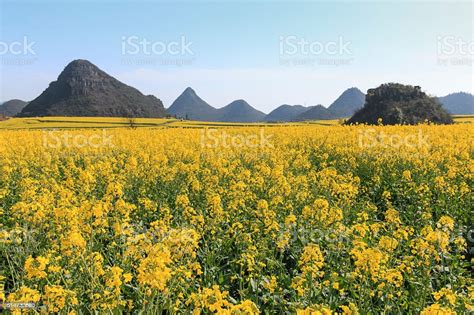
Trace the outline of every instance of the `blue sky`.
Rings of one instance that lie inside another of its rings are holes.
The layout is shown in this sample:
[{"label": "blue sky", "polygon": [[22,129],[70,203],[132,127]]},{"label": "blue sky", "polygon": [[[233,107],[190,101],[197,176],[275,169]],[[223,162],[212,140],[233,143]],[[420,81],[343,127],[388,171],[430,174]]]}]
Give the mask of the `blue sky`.
[{"label": "blue sky", "polygon": [[[221,107],[236,99],[244,99],[257,108],[267,112],[281,104],[328,105],[345,89],[354,86],[364,91],[385,82],[398,82],[422,86],[425,91],[434,95],[443,95],[458,91],[473,92],[473,2],[435,1],[355,1],[257,2],[177,1],[14,1],[0,0],[0,54],[1,62],[0,101],[15,98],[30,100],[38,96],[71,60],[87,59],[118,79],[137,88],[146,94],[152,94],[162,99],[166,107],[188,86],[192,86],[200,96],[214,106]],[[16,51],[4,50],[15,42],[24,42],[25,38],[33,47],[25,54],[15,55]],[[149,41],[148,52],[138,41]],[[189,48],[173,54],[183,45]],[[171,44],[172,49],[160,49]],[[152,51],[151,44],[158,48]]]}]

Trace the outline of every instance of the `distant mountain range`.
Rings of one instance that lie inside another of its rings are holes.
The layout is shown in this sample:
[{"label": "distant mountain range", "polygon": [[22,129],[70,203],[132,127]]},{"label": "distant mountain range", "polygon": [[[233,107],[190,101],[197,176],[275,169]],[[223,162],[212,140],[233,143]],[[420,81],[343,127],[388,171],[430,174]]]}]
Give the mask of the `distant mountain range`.
[{"label": "distant mountain range", "polygon": [[319,120],[325,120],[338,118],[332,111],[325,107],[321,105],[317,105],[312,107],[308,110],[294,118],[293,121],[300,121]]},{"label": "distant mountain range", "polygon": [[217,109],[220,114],[218,121],[229,122],[254,122],[263,121],[266,115],[262,112],[257,110],[251,106],[244,100],[237,100],[232,102],[223,108]]},{"label": "distant mountain range", "polygon": [[[292,105],[285,104],[278,107],[266,115],[252,107],[246,102],[242,100],[232,102],[231,104],[219,109],[213,107],[200,98],[193,89],[187,88],[172,105],[168,110],[170,114],[182,118],[206,121],[241,122],[255,122],[259,121],[274,122],[320,120],[349,118],[360,109],[364,106],[366,95],[357,88],[353,87],[343,92],[328,108],[321,105],[312,106]],[[461,92],[438,98],[445,109],[452,114],[474,114],[473,95]]]},{"label": "distant mountain range", "polygon": [[253,122],[262,121],[266,115],[262,112],[257,110],[251,106],[244,100],[236,100],[224,107],[216,109],[200,98],[192,88],[188,87],[173,103],[168,109],[168,113],[177,117],[191,120],[210,121],[235,122]]},{"label": "distant mountain range", "polygon": [[188,87],[173,103],[168,109],[168,113],[179,118],[195,120],[208,121],[237,122],[252,122],[263,121],[272,122],[295,121],[330,119],[348,117],[363,106],[365,96],[361,91],[356,88],[351,88],[345,91],[329,108],[319,105],[306,107],[301,105],[282,105],[266,115],[262,112],[257,110],[243,100],[238,100],[233,102],[222,108],[214,108],[197,95],[193,89]]},{"label": "distant mountain range", "polygon": [[346,90],[327,108],[321,105],[315,106],[300,114],[291,120],[299,121],[316,120],[324,120],[331,119],[346,118],[351,116],[364,105],[365,95],[357,88],[353,87]]},{"label": "distant mountain range", "polygon": [[356,111],[363,107],[365,100],[365,94],[358,89],[359,88],[352,87],[343,92],[327,109],[337,118],[351,117]]},{"label": "distant mountain range", "polygon": [[[0,105],[0,114],[7,116],[29,117],[34,116],[95,116],[136,117],[164,117],[170,115],[178,118],[203,121],[244,122],[256,122],[261,121],[276,122],[314,120],[348,118],[364,106],[365,94],[355,87],[350,88],[345,91],[327,108],[321,105],[312,106],[292,105],[281,105],[267,115],[253,107],[243,100],[236,100],[221,108],[215,108],[199,97],[195,91],[188,86],[166,111],[160,99],[150,95],[146,96],[136,89],[121,82],[109,75],[87,60],[75,60],[66,66],[56,81],[52,82],[46,90],[34,100],[28,103],[18,100],[12,100]],[[452,114],[474,114],[474,95],[460,92],[437,98],[445,109]]]},{"label": "distant mountain range", "polygon": [[10,117],[14,116],[21,112],[22,110],[28,103],[24,101],[16,99],[14,99],[1,104],[0,105],[0,115]]},{"label": "distant mountain range", "polygon": [[456,115],[474,115],[474,95],[468,93],[460,92],[458,93],[454,93],[443,97],[439,97],[438,99],[446,110],[450,113]]},{"label": "distant mountain range", "polygon": [[177,117],[190,119],[191,120],[197,120],[201,121],[206,120],[210,120],[212,121],[217,120],[219,115],[217,109],[213,107],[199,97],[192,88],[188,87],[184,91],[173,103],[167,110],[168,113]]},{"label": "distant mountain range", "polygon": [[295,120],[298,116],[309,110],[312,106],[307,107],[300,105],[289,105],[285,104],[280,106],[268,114],[264,119],[266,121],[291,121]]},{"label": "distant mountain range", "polygon": [[166,111],[161,101],[154,96],[145,96],[136,89],[117,80],[86,60],[75,60],[66,66],[56,81],[52,82],[44,92],[25,107],[19,115],[23,117],[40,116],[92,116],[115,117],[163,117],[167,115]]}]

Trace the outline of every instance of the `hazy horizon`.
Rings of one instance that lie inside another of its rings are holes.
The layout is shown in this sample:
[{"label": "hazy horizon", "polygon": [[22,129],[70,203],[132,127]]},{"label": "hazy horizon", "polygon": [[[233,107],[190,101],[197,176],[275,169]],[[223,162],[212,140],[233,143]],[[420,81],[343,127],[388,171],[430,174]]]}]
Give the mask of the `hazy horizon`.
[{"label": "hazy horizon", "polygon": [[430,95],[441,96],[460,91],[473,93],[472,63],[474,50],[472,28],[473,2],[410,2],[394,3],[381,1],[361,2],[285,2],[273,3],[235,2],[215,3],[203,1],[193,2],[103,1],[99,2],[81,1],[64,3],[57,1],[38,3],[27,1],[1,1],[0,30],[0,102],[15,98],[30,101],[47,88],[69,62],[75,59],[87,59],[112,76],[146,94],[154,95],[162,100],[166,108],[189,86],[203,99],[218,109],[237,99],[243,99],[257,109],[267,113],[283,104],[312,106],[320,104],[327,107],[347,88],[356,87],[364,92],[383,83],[394,82],[419,86]]}]

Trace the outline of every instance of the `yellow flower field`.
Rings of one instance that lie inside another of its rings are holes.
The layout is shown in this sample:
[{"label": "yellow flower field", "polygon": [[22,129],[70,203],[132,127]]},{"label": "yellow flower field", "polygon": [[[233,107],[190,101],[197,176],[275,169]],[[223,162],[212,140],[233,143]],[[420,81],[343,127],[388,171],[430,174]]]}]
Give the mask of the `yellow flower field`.
[{"label": "yellow flower field", "polygon": [[474,311],[473,262],[467,253],[466,233],[473,223],[473,124],[461,124],[446,126],[321,126],[308,124],[265,127],[223,127],[215,130],[186,128],[132,129],[124,128],[50,131],[32,130],[0,130],[0,242],[1,252],[0,299],[14,307],[20,303],[36,303],[31,313],[95,313],[294,314],[366,314],[370,313],[465,314]]}]

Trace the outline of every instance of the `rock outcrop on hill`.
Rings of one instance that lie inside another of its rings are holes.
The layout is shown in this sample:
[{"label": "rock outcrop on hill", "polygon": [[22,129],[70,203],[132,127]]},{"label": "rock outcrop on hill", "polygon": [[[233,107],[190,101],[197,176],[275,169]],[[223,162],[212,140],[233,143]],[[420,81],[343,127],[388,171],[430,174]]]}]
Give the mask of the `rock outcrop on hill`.
[{"label": "rock outcrop on hill", "polygon": [[163,117],[167,115],[166,111],[161,101],[154,96],[146,96],[136,89],[121,82],[104,72],[87,60],[76,60],[67,65],[56,81],[52,82],[44,92],[25,107],[19,115],[23,117],[40,116],[87,116],[118,117]]},{"label": "rock outcrop on hill", "polygon": [[436,98],[431,97],[424,93],[419,86],[412,86],[393,83],[383,84],[377,88],[368,90],[364,107],[355,113],[347,122],[347,124],[361,123],[372,124],[377,124],[381,118],[383,123],[388,125],[401,124],[413,125],[427,121],[438,124],[449,124],[453,122],[451,117],[442,107]]}]

